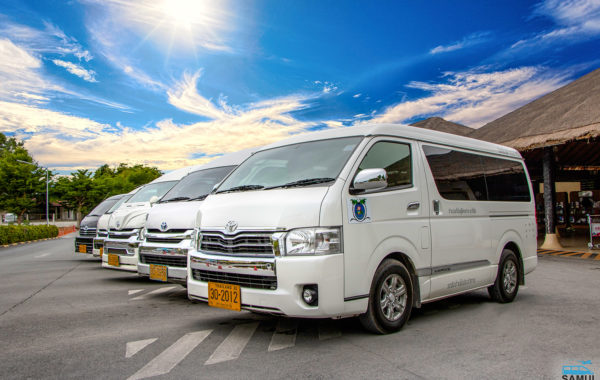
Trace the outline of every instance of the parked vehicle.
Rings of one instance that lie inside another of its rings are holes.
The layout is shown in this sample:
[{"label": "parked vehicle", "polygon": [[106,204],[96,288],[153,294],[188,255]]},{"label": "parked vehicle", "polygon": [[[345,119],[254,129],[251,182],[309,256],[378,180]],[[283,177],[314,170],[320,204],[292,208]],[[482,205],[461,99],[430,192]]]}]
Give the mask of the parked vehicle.
[{"label": "parked vehicle", "polygon": [[96,234],[96,229],[99,218],[124,196],[122,195],[116,195],[106,199],[99,204],[87,215],[81,220],[79,231],[75,239],[75,252],[87,254],[93,254],[93,241]]},{"label": "parked vehicle", "polygon": [[132,191],[126,194],[121,194],[122,197],[106,212],[99,218],[97,223],[96,234],[93,240],[93,248],[92,253],[94,257],[100,257],[103,255],[104,247],[104,241],[108,235],[108,226],[111,215],[116,210],[132,196],[140,188],[137,188]]},{"label": "parked vehicle", "polygon": [[139,262],[137,267],[139,276],[148,277],[152,280],[177,283],[186,285],[187,275],[187,250],[192,247],[194,232],[198,210],[203,201],[216,185],[238,165],[250,156],[250,151],[246,150],[226,155],[200,167],[186,176],[180,181],[153,206],[149,213],[142,235],[144,237],[140,245]]},{"label": "parked vehicle", "polygon": [[228,176],[201,206],[200,233],[195,249],[189,252],[188,295],[190,299],[204,301],[213,306],[236,310],[242,309],[294,317],[331,318],[358,316],[366,328],[377,333],[398,331],[407,321],[413,308],[432,301],[481,288],[488,288],[491,297],[500,302],[512,302],[525,276],[537,265],[535,212],[530,182],[522,158],[516,150],[491,143],[434,131],[396,125],[369,125],[304,134],[261,148]]},{"label": "parked vehicle", "polygon": [[13,213],[7,213],[3,215],[3,223],[13,223],[17,221],[17,216]]},{"label": "parked vehicle", "polygon": [[199,166],[191,166],[170,172],[143,186],[112,214],[109,221],[108,235],[104,242],[104,253],[102,257],[102,264],[103,268],[116,269],[137,272],[137,267],[139,254],[140,232],[144,226],[147,214],[151,207],[183,177]]}]

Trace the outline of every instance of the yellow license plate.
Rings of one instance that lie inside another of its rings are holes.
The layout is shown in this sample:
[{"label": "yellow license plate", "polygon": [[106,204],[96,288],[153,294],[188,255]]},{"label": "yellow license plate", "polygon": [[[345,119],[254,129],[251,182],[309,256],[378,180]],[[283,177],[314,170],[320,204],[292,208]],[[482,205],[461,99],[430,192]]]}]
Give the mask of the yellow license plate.
[{"label": "yellow license plate", "polygon": [[103,255],[103,247],[100,247],[99,251],[100,253],[100,257],[104,256]]},{"label": "yellow license plate", "polygon": [[208,302],[209,306],[237,311],[241,311],[241,291],[239,285],[225,284],[222,283],[208,282]]},{"label": "yellow license plate", "polygon": [[82,253],[87,253],[86,245],[80,244],[78,247],[79,252]]},{"label": "yellow license plate", "polygon": [[167,282],[167,270],[168,270],[167,266],[150,264],[150,272],[149,276],[151,280],[156,280],[164,282]]},{"label": "yellow license plate", "polygon": [[119,260],[119,256],[114,254],[108,254],[108,265],[113,266],[119,267],[120,264]]}]

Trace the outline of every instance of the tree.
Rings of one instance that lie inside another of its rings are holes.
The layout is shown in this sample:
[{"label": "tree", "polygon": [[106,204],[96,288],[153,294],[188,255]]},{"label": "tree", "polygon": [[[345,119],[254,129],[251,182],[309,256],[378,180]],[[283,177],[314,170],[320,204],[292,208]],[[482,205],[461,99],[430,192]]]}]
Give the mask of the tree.
[{"label": "tree", "polygon": [[60,177],[56,182],[55,188],[56,194],[56,198],[61,200],[64,204],[76,210],[78,225],[83,217],[94,207],[109,196],[126,193],[157,178],[162,174],[157,168],[140,165],[130,166],[121,163],[117,168],[112,169],[107,165],[102,165],[93,173],[87,170],[78,170],[74,172],[68,177]]},{"label": "tree", "polygon": [[[23,142],[11,137],[7,137],[0,132],[0,208],[13,213],[17,215],[17,222],[21,224],[24,214],[39,205],[44,200],[45,186],[45,169],[41,167],[35,162],[26,149]],[[30,164],[20,162],[16,160],[29,162]]]}]

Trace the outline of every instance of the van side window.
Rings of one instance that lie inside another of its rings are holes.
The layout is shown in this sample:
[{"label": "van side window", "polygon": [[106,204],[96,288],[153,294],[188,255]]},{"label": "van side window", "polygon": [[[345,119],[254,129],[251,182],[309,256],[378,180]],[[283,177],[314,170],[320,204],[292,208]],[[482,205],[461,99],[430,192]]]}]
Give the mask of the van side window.
[{"label": "van side window", "polygon": [[478,155],[430,146],[422,146],[425,154],[439,193],[444,199],[453,200],[478,201],[487,200],[487,194],[484,174],[484,170],[480,156]]},{"label": "van side window", "polygon": [[388,177],[388,185],[386,189],[402,186],[405,187],[412,185],[412,174],[410,146],[408,144],[383,141],[374,144],[370,149],[359,166],[357,173],[364,169],[381,168],[386,170]]},{"label": "van side window", "polygon": [[523,165],[519,162],[490,157],[482,156],[485,169],[485,175],[488,192],[488,199],[491,201],[515,201],[530,202],[530,195],[529,188]]}]

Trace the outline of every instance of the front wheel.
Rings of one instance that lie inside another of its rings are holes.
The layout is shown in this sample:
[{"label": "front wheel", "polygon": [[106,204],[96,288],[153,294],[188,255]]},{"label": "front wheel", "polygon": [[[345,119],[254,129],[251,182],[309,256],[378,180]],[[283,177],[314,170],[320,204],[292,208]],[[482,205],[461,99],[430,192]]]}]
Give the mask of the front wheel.
[{"label": "front wheel", "polygon": [[518,293],[519,285],[520,272],[518,260],[514,252],[509,249],[504,249],[501,256],[495,283],[492,286],[488,287],[488,293],[492,299],[500,303],[507,303],[512,302]]},{"label": "front wheel", "polygon": [[369,300],[367,312],[359,317],[363,326],[368,330],[375,333],[382,334],[390,333],[400,330],[410,317],[413,301],[413,287],[410,274],[406,268],[401,262],[391,259],[387,259],[381,263],[374,276],[369,296]]}]

